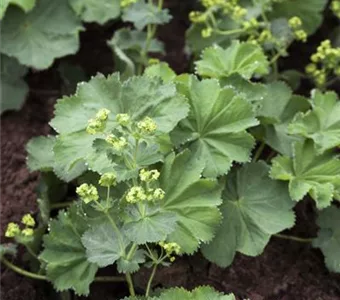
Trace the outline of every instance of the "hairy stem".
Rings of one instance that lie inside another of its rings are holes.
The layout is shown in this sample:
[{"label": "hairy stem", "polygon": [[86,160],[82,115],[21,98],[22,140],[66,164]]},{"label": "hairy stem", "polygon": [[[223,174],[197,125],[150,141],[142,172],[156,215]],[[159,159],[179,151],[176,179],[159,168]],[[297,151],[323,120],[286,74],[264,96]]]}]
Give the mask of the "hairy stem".
[{"label": "hairy stem", "polygon": [[70,202],[62,202],[56,203],[52,203],[50,207],[52,209],[50,210],[56,209],[60,209],[69,207],[69,206],[75,202],[72,201],[68,201]]},{"label": "hairy stem", "polygon": [[130,273],[126,273],[125,275],[127,283],[128,283],[129,292],[131,296],[135,296],[135,292],[133,283],[132,278]]},{"label": "hairy stem", "polygon": [[148,281],[148,282],[145,295],[147,297],[149,297],[151,286],[154,276],[155,276],[158,264],[155,264],[153,267],[152,272]]},{"label": "hairy stem", "polygon": [[310,243],[315,239],[313,238],[304,238],[293,236],[282,234],[275,234],[272,236],[276,237],[289,240],[298,241],[296,242]]},{"label": "hairy stem", "polygon": [[254,163],[255,162],[258,161],[258,160],[260,157],[265,147],[265,142],[261,142],[261,143],[256,152],[253,158]]}]

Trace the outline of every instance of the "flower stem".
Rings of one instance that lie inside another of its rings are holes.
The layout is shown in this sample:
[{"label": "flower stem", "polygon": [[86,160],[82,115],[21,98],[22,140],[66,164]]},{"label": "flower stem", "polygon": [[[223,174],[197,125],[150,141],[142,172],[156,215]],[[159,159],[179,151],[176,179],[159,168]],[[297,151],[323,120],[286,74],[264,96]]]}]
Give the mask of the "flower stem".
[{"label": "flower stem", "polygon": [[1,260],[8,268],[19,274],[29,278],[40,280],[48,280],[46,276],[30,272],[23,269],[13,264],[5,258],[3,257],[2,256]]},{"label": "flower stem", "polygon": [[62,202],[56,203],[52,203],[50,207],[52,209],[50,210],[56,209],[60,209],[65,208],[69,206],[74,202],[72,201],[68,201],[70,202]]},{"label": "flower stem", "polygon": [[315,239],[313,238],[304,238],[293,236],[281,234],[275,234],[272,236],[280,238],[285,239],[291,240],[299,242],[308,243],[312,242]]},{"label": "flower stem", "polygon": [[230,35],[244,32],[246,30],[242,28],[241,28],[230,30],[225,31],[217,29],[216,27],[214,30],[214,32],[215,32],[221,35]]},{"label": "flower stem", "polygon": [[131,296],[135,296],[135,292],[133,283],[132,278],[130,273],[127,273],[125,274],[126,280],[128,284],[129,291]]},{"label": "flower stem", "polygon": [[95,282],[125,282],[125,278],[124,277],[116,276],[97,276],[99,277],[95,277]]},{"label": "flower stem", "polygon": [[254,163],[255,162],[258,161],[258,160],[260,157],[265,147],[265,142],[261,142],[261,143],[256,152],[253,158]]},{"label": "flower stem", "polygon": [[145,296],[148,297],[149,297],[151,286],[154,276],[155,276],[158,264],[154,264],[151,275],[150,276],[147,286],[146,292]]}]

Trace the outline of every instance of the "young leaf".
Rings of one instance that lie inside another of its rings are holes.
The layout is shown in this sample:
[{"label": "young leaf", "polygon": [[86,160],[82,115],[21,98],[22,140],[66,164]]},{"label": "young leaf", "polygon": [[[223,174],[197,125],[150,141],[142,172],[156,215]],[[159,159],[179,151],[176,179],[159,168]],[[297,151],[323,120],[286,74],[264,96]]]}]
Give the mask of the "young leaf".
[{"label": "young leaf", "polygon": [[218,79],[227,77],[233,74],[238,74],[245,78],[250,78],[255,74],[263,75],[268,73],[269,64],[265,55],[260,46],[249,43],[241,43],[238,41],[234,41],[228,48],[224,49],[218,46],[207,48],[203,51],[201,60],[196,62],[196,71],[200,76],[214,78],[218,78]]},{"label": "young leaf", "polygon": [[63,291],[69,289],[73,289],[77,295],[89,295],[89,286],[93,281],[98,268],[96,264],[88,262],[85,249],[81,241],[81,236],[88,228],[87,222],[78,213],[76,205],[72,205],[67,212],[61,211],[58,216],[58,219],[54,220],[50,223],[50,232],[44,236],[44,249],[39,258],[46,263],[47,277],[53,284],[57,291]]},{"label": "young leaf", "polygon": [[295,218],[292,210],[293,204],[289,196],[286,184],[270,179],[268,176],[269,167],[263,162],[257,162],[248,164],[228,175],[225,189],[222,195],[223,199],[223,203],[220,208],[223,216],[223,220],[213,241],[207,245],[203,245],[202,252],[206,258],[222,267],[226,267],[231,264],[237,251],[250,256],[256,256],[262,253],[269,240],[271,235],[293,226]]},{"label": "young leaf", "polygon": [[1,40],[1,44],[0,48],[1,52],[9,56],[17,58],[21,64],[29,66],[38,69],[45,69],[52,65],[54,59],[77,52],[79,45],[78,33],[82,28],[81,24],[70,7],[67,0],[61,0],[57,1],[49,0],[39,0],[33,10],[27,14],[17,8],[13,7],[9,8],[2,22]]},{"label": "young leaf", "polygon": [[165,83],[170,82],[172,82],[176,77],[176,73],[171,69],[167,63],[163,62],[156,64],[150,66],[145,69],[145,74],[150,77],[160,77]]},{"label": "young leaf", "polygon": [[325,257],[326,265],[331,272],[336,272],[340,273],[340,216],[340,209],[335,206],[330,206],[332,207],[327,208],[320,212],[318,217],[317,222],[320,228],[317,238],[313,242],[313,246],[321,249]]},{"label": "young leaf", "polygon": [[117,262],[117,269],[119,273],[133,273],[138,271],[140,267],[140,263],[141,264],[145,262],[145,253],[143,250],[137,249],[134,254],[130,260],[128,260],[124,257],[121,257]]},{"label": "young leaf", "polygon": [[71,6],[75,12],[83,21],[88,22],[96,22],[102,25],[111,19],[117,18],[120,14],[120,0],[69,0]]},{"label": "young leaf", "polygon": [[303,28],[309,35],[314,33],[321,24],[322,20],[322,13],[327,3],[327,0],[314,0],[304,1],[286,0],[284,1],[278,1],[273,4],[273,8],[269,15],[270,19],[284,17],[288,19],[295,16],[299,17],[302,21]]},{"label": "young leaf", "polygon": [[167,9],[160,10],[158,7],[151,2],[146,3],[145,0],[141,0],[126,8],[123,12],[123,16],[122,17],[123,21],[133,23],[136,28],[141,32],[147,25],[152,24],[157,24],[159,25],[168,23],[172,18]]},{"label": "young leaf", "polygon": [[265,124],[263,125],[265,132],[264,139],[267,144],[272,148],[283,155],[292,156],[292,143],[303,140],[300,136],[289,135],[288,131],[288,127],[291,122],[296,114],[300,112],[306,112],[310,106],[308,101],[309,100],[301,96],[293,95],[285,106],[284,110],[280,112],[280,115],[278,115],[279,122],[272,124]]},{"label": "young leaf", "polygon": [[17,60],[9,57],[5,55],[1,55],[1,113],[7,110],[19,110],[22,106],[25,100],[29,90],[28,86],[22,78],[27,72],[27,68],[19,64]]},{"label": "young leaf", "polygon": [[[93,78],[87,83],[80,84],[76,94],[71,97],[65,97],[57,102],[56,106],[55,117],[51,122],[52,127],[60,134],[57,139],[56,145],[54,148],[56,163],[56,174],[68,182],[83,173],[87,169],[85,162],[93,167],[97,165],[96,171],[101,173],[97,166],[102,165],[105,167],[113,164],[108,158],[99,164],[95,164],[92,159],[95,158],[95,149],[92,145],[96,139],[105,137],[103,134],[92,135],[86,134],[86,129],[89,119],[93,117],[99,109],[105,108],[110,110],[107,123],[105,134],[110,133],[117,125],[114,117],[119,113],[127,113],[131,116],[132,120],[140,120],[147,116],[151,117],[157,124],[158,134],[167,133],[172,130],[177,123],[187,115],[189,109],[185,98],[176,92],[176,87],[172,84],[162,84],[160,78],[150,78],[146,76],[140,77],[133,77],[123,83],[121,83],[117,73],[106,78],[102,74]],[[143,161],[146,155],[142,155]]]},{"label": "young leaf", "polygon": [[321,209],[330,205],[333,198],[340,199],[340,161],[331,151],[325,152],[321,155],[318,155],[311,140],[307,140],[304,142],[297,142],[293,144],[293,158],[285,156],[279,156],[274,159],[271,170],[271,177],[280,180],[289,181],[289,192],[292,199],[296,201],[302,200],[307,193],[316,201],[317,208]]},{"label": "young leaf", "polygon": [[54,166],[54,162],[53,149],[56,140],[54,136],[42,136],[38,137],[34,137],[26,144],[26,150],[28,154],[27,159],[27,165],[30,171],[35,171],[39,170],[44,172],[53,170]]},{"label": "young leaf", "polygon": [[172,153],[167,157],[163,168],[161,172],[160,182],[160,186],[165,192],[165,197],[160,204],[161,211],[175,213],[177,218],[177,225],[176,230],[169,235],[168,240],[178,243],[181,247],[182,252],[189,253],[193,253],[199,246],[200,242],[209,242],[213,237],[216,229],[221,220],[221,216],[217,207],[221,202],[220,196],[221,194],[221,187],[215,180],[201,179],[201,173],[204,166],[204,162],[197,159],[188,149],[176,156]]},{"label": "young leaf", "polygon": [[250,152],[254,144],[254,140],[252,136],[246,132],[247,128],[257,125],[258,121],[255,118],[252,105],[240,95],[232,88],[221,88],[217,80],[213,79],[208,79],[200,81],[194,77],[189,77],[188,88],[184,92],[189,99],[191,110],[189,117],[186,120],[182,121],[172,134],[173,141],[178,145],[188,143],[194,157],[205,161],[203,175],[206,177],[215,177],[227,173],[231,166],[233,161],[242,162],[247,162],[250,156]]},{"label": "young leaf", "polygon": [[2,2],[0,4],[0,19],[2,19],[9,5],[15,5],[21,8],[26,13],[33,9],[34,5],[35,7],[36,0],[2,0]]},{"label": "young leaf", "polygon": [[84,233],[81,239],[82,243],[86,249],[86,253],[88,261],[96,264],[100,267],[105,267],[112,264],[120,258],[124,256],[126,247],[129,245],[129,240],[119,232],[119,235],[113,227],[111,223],[105,222],[107,223],[97,224],[93,226]]},{"label": "young leaf", "polygon": [[148,242],[156,242],[160,241],[165,240],[168,235],[175,230],[175,227],[177,219],[177,215],[172,212],[168,212],[160,211],[158,207],[154,205],[145,204],[142,214],[136,206],[129,207],[127,212],[128,218],[124,223],[123,230],[125,234],[130,240],[139,244],[144,244]]},{"label": "young leaf", "polygon": [[312,109],[305,113],[298,113],[289,127],[289,133],[300,135],[307,138],[313,139],[318,155],[329,149],[340,146],[340,103],[336,93],[332,92],[327,92],[323,94],[321,91],[315,91],[311,100]]}]

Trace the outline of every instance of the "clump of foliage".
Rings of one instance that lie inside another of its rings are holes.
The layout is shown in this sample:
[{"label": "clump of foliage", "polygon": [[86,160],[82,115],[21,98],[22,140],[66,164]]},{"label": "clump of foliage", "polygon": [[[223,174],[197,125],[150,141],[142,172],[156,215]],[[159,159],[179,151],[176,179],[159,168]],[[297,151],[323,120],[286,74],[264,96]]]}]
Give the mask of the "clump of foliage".
[{"label": "clump of foliage", "polygon": [[[105,76],[99,74],[87,82],[78,83],[76,94],[57,100],[55,114],[50,123],[57,135],[33,138],[27,145],[29,170],[43,173],[38,200],[40,211],[37,221],[27,214],[23,218],[24,229],[14,222],[8,225],[6,236],[25,246],[38,265],[36,274],[11,265],[4,255],[15,255],[15,245],[1,245],[1,259],[10,268],[30,277],[50,281],[58,292],[71,289],[78,295],[88,295],[93,281],[126,281],[132,299],[234,299],[233,295],[222,295],[208,287],[200,287],[190,292],[180,288],[158,291],[153,289],[152,283],[158,267],[171,267],[177,257],[201,252],[206,259],[222,267],[230,266],[237,252],[250,256],[260,256],[272,236],[307,242],[322,250],[327,267],[333,272],[340,272],[340,210],[337,204],[340,199],[340,103],[336,92],[326,91],[327,79],[320,81],[315,72],[309,72],[318,83],[308,98],[294,93],[293,88],[283,81],[276,64],[280,56],[288,54],[288,48],[294,39],[304,41],[322,21],[321,13],[326,1],[314,0],[309,4],[299,3],[293,11],[289,7],[292,1],[201,1],[204,10],[189,14],[194,24],[187,35],[193,51],[199,52],[203,42],[207,46],[195,62],[195,73],[177,75],[166,63],[154,61],[150,66],[148,52],[162,51],[161,43],[154,38],[157,26],[170,20],[169,12],[163,9],[163,2],[123,1],[123,20],[132,22],[135,29],[124,28],[117,31],[109,43],[113,48],[120,72]],[[316,237],[303,238],[280,234],[296,224],[294,205],[307,198],[313,199],[317,212],[318,233]],[[336,70],[338,48],[332,48],[327,40],[317,51],[317,68],[328,75],[329,69]],[[150,268],[150,276],[142,298],[136,294],[132,275],[143,267]],[[98,269],[114,264],[120,276],[105,278],[96,275]],[[76,184],[72,203],[59,203],[65,196],[66,183]],[[76,11],[85,18],[93,16],[81,2]],[[57,216],[50,220],[51,210],[64,205]],[[197,31],[205,38],[199,41],[193,38]]]}]

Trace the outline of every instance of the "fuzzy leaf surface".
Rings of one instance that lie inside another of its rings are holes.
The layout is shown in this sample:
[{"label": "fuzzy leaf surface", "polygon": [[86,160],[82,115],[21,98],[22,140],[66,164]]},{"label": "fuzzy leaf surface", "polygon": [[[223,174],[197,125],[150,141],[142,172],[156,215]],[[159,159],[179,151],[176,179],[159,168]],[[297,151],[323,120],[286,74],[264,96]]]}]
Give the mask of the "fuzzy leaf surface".
[{"label": "fuzzy leaf surface", "polygon": [[46,270],[48,279],[52,282],[57,291],[62,291],[72,289],[79,295],[88,295],[90,285],[93,281],[98,268],[96,264],[91,263],[87,260],[86,251],[81,241],[81,237],[88,228],[87,222],[78,213],[76,205],[72,205],[67,212],[63,211],[59,213],[58,218],[51,221],[49,233],[44,236],[44,249],[39,258],[46,263]]},{"label": "fuzzy leaf surface", "polygon": [[0,4],[0,19],[2,19],[9,5],[15,5],[19,7],[25,12],[27,13],[28,11],[32,10],[35,5],[36,1],[37,0],[2,0]]},{"label": "fuzzy leaf surface", "polygon": [[137,249],[134,254],[130,260],[125,259],[127,258],[121,257],[117,262],[117,269],[119,273],[132,273],[137,272],[140,268],[140,264],[144,263],[145,261],[145,253],[143,250]]},{"label": "fuzzy leaf surface", "polygon": [[332,207],[327,208],[320,212],[317,221],[317,223],[320,227],[317,238],[313,242],[313,246],[321,249],[325,257],[325,262],[328,269],[332,272],[336,272],[340,273],[340,251],[339,253],[340,245],[340,209],[335,206],[330,206]]},{"label": "fuzzy leaf surface", "polygon": [[133,23],[136,28],[141,32],[147,25],[151,24],[155,24],[160,25],[168,23],[172,18],[170,14],[168,9],[159,10],[158,7],[150,2],[146,3],[145,0],[141,0],[126,8],[123,12],[122,18],[124,22],[129,22]]},{"label": "fuzzy leaf surface", "polygon": [[54,136],[41,136],[39,137],[34,137],[28,142],[26,146],[26,150],[28,154],[27,161],[27,165],[30,171],[38,171],[36,170],[45,171],[49,171],[53,170],[54,166],[54,161],[53,148],[55,144],[55,140],[56,140]]},{"label": "fuzzy leaf surface", "polygon": [[205,162],[203,175],[206,177],[215,177],[227,173],[231,166],[233,161],[240,162],[247,162],[250,157],[250,152],[254,145],[254,138],[245,130],[248,128],[259,124],[254,115],[252,104],[230,87],[221,88],[216,79],[207,79],[200,81],[193,76],[189,78],[187,85],[182,92],[186,95],[189,100],[191,110],[188,118],[181,122],[172,134],[172,138],[175,144],[179,145],[187,143],[194,157]]},{"label": "fuzzy leaf surface", "polygon": [[289,127],[289,133],[292,134],[302,135],[304,137],[312,139],[314,141],[317,152],[320,154],[334,147],[340,146],[340,102],[335,92],[328,92],[323,94],[321,91],[315,91],[311,100],[312,109],[304,113],[298,113]]},{"label": "fuzzy leaf surface", "polygon": [[145,208],[142,215],[139,210],[136,206],[132,206],[128,208],[128,219],[124,223],[123,229],[126,236],[132,241],[138,244],[142,244],[163,241],[161,240],[165,240],[168,235],[169,234],[174,231],[177,219],[177,215],[172,212],[161,211],[157,206],[150,204],[144,204]]},{"label": "fuzzy leaf surface", "polygon": [[333,198],[340,199],[340,161],[331,151],[325,152],[321,155],[318,155],[311,140],[308,140],[304,142],[295,142],[293,145],[293,158],[286,156],[278,156],[273,161],[271,171],[271,177],[280,180],[289,181],[289,192],[292,199],[296,201],[302,200],[305,195],[309,194],[315,201],[318,208],[321,209],[330,205]]},{"label": "fuzzy leaf surface", "polygon": [[77,53],[79,46],[79,41],[78,34],[82,27],[80,22],[69,5],[67,0],[61,0],[57,1],[51,0],[40,0],[32,11],[26,14],[18,8],[14,7],[9,8],[2,22],[1,40],[1,44],[0,48],[1,52],[9,56],[17,58],[20,63],[37,69],[45,69],[52,65],[54,59],[67,55]]},{"label": "fuzzy leaf surface", "polygon": [[96,22],[102,25],[111,19],[117,18],[120,14],[120,0],[69,0],[71,6],[75,12],[83,21],[88,22]]},{"label": "fuzzy leaf surface", "polygon": [[86,249],[86,253],[88,261],[96,264],[100,267],[105,267],[112,264],[124,255],[126,247],[128,246],[129,242],[122,234],[121,240],[111,224],[112,223],[105,222],[107,223],[97,224],[93,226],[84,233],[81,239],[82,243]]},{"label": "fuzzy leaf surface", "polygon": [[217,227],[221,219],[220,211],[217,207],[221,202],[221,187],[216,180],[204,179],[201,178],[201,173],[204,167],[204,162],[194,157],[188,149],[176,156],[172,153],[166,159],[161,173],[160,182],[160,186],[165,192],[165,198],[159,202],[161,211],[174,213],[177,218],[177,226],[174,232],[170,233],[168,240],[178,243],[184,253],[193,253],[199,246],[200,242],[209,242],[213,237]]},{"label": "fuzzy leaf surface", "polygon": [[223,202],[220,207],[223,217],[222,222],[213,241],[207,245],[203,245],[202,252],[206,258],[222,267],[226,267],[231,264],[237,251],[250,256],[256,256],[262,253],[272,234],[277,233],[294,225],[295,217],[292,210],[293,204],[288,194],[287,185],[281,182],[270,179],[268,175],[269,167],[263,162],[245,164],[242,168],[231,173],[227,177],[225,189],[222,194]]},{"label": "fuzzy leaf surface", "polygon": [[27,83],[21,78],[27,73],[27,68],[19,64],[17,60],[6,55],[1,55],[1,113],[7,110],[19,110],[22,106],[25,100],[29,90]]},{"label": "fuzzy leaf surface", "polygon": [[[96,172],[106,171],[107,166],[113,165],[107,157],[96,157],[96,150],[93,144],[96,139],[103,138],[105,134],[109,133],[116,127],[115,116],[120,113],[128,113],[134,121],[138,121],[147,116],[151,117],[157,124],[158,134],[167,133],[173,129],[179,121],[187,116],[189,108],[185,98],[177,92],[174,84],[162,84],[160,78],[138,77],[133,77],[121,84],[118,74],[114,74],[106,78],[102,75],[96,76],[87,83],[80,84],[75,95],[70,97],[65,97],[56,103],[55,118],[51,121],[51,125],[59,134],[54,148],[56,163],[56,173],[67,182],[83,173],[87,168],[86,163],[96,168]],[[106,128],[104,134],[90,135],[85,132],[89,119],[94,117],[98,110],[103,108],[110,110]],[[144,153],[139,158],[145,162],[146,158]],[[104,170],[99,170],[99,166],[103,166]],[[100,164],[97,159],[101,158]]]},{"label": "fuzzy leaf surface", "polygon": [[269,64],[265,55],[259,46],[248,43],[241,43],[238,41],[234,41],[228,48],[224,49],[218,46],[208,48],[203,51],[201,60],[196,62],[196,71],[200,76],[221,79],[229,76],[233,74],[238,74],[245,78],[249,78],[256,74],[263,75],[268,73],[268,68]]}]

